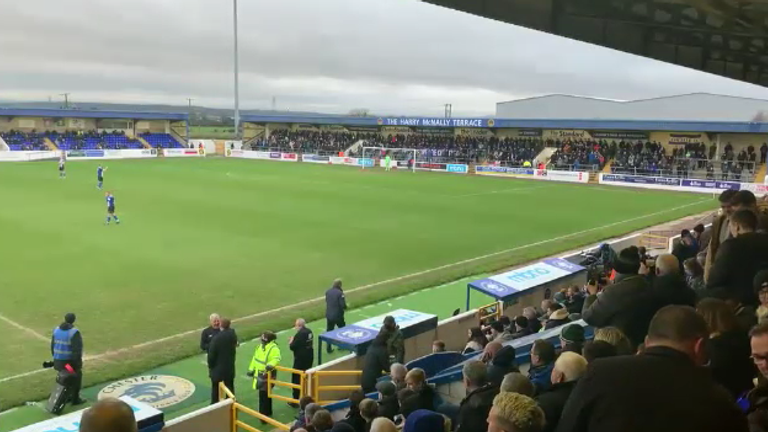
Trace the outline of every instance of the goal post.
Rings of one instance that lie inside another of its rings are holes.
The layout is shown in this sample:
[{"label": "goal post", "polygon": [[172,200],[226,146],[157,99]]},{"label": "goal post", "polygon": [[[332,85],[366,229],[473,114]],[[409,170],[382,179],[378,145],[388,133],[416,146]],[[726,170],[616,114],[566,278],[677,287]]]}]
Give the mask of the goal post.
[{"label": "goal post", "polygon": [[[405,157],[406,163],[409,158],[413,160],[413,164],[410,168],[412,172],[416,172],[417,158],[419,152],[417,149],[409,148],[395,148],[379,146],[363,146],[361,158],[364,159],[370,159],[374,160],[374,167],[375,165],[375,161],[379,159],[383,159],[382,154],[384,152],[391,155],[393,162],[397,165],[397,160],[403,160],[402,157]],[[363,170],[366,168],[365,164],[361,164]]]}]

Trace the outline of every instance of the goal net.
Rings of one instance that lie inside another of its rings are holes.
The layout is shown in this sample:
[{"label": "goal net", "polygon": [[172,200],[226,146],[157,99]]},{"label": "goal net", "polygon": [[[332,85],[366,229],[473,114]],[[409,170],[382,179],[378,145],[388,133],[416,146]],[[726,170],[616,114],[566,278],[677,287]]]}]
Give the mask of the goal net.
[{"label": "goal net", "polygon": [[[378,166],[386,169],[386,156],[390,157],[390,168],[404,169],[408,169],[415,172],[418,159],[420,153],[417,149],[407,148],[393,148],[378,146],[364,146],[362,149],[362,159],[370,159],[374,161],[373,167]],[[362,168],[365,169],[365,163]]]}]

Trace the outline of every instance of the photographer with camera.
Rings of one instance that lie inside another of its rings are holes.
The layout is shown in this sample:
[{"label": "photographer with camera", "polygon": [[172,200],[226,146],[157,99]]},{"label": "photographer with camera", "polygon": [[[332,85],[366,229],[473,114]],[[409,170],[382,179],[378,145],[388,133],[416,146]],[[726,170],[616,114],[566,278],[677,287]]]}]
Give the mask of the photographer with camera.
[{"label": "photographer with camera", "polygon": [[74,405],[84,404],[85,400],[80,398],[80,390],[82,382],[82,367],[83,343],[81,334],[74,324],[76,317],[74,313],[67,313],[64,318],[64,322],[54,329],[51,340],[51,350],[53,357],[53,368],[58,372],[68,370],[67,365],[74,371],[74,375],[71,381],[71,385],[68,390],[70,394],[69,401]]},{"label": "photographer with camera", "polygon": [[276,337],[275,332],[267,331],[261,335],[261,343],[257,346],[247,374],[249,377],[253,377],[253,388],[258,389],[259,395],[259,412],[269,417],[272,417],[272,400],[268,397],[267,374],[271,374],[275,380],[277,372],[275,368],[281,361],[281,355],[280,350],[275,341]]}]

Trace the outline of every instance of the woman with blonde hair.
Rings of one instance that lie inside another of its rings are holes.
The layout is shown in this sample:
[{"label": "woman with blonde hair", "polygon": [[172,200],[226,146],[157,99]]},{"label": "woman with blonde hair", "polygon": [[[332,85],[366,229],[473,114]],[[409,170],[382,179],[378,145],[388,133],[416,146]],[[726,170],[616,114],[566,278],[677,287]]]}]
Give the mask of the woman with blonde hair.
[{"label": "woman with blonde hair", "polygon": [[735,399],[745,392],[752,388],[752,378],[755,374],[754,365],[750,359],[751,353],[750,341],[746,333],[741,328],[733,310],[724,300],[708,298],[699,302],[696,309],[698,314],[702,316],[709,327],[710,337],[705,347],[709,358],[709,368],[715,381],[727,389]]},{"label": "woman with blonde hair", "polygon": [[595,330],[594,337],[594,341],[604,341],[612,345],[616,348],[617,355],[632,355],[635,351],[632,346],[632,344],[628,337],[617,327],[604,327]]}]

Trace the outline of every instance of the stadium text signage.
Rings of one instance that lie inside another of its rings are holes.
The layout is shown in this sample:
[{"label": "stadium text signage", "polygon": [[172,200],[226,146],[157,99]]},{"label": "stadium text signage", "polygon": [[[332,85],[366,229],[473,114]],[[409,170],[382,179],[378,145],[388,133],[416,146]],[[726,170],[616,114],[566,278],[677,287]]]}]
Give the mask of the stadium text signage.
[{"label": "stadium text signage", "polygon": [[[74,431],[79,430],[80,420],[85,410],[80,410],[65,415],[31,425],[17,430],[17,432],[51,432]],[[129,397],[123,396],[118,398],[128,404],[132,410],[140,431],[151,427],[154,430],[159,430],[163,423],[163,413],[149,405],[138,401]]]},{"label": "stadium text signage", "polygon": [[448,128],[452,127],[473,128],[479,128],[494,127],[494,119],[444,118],[380,118],[377,122],[383,126],[396,126],[419,127],[437,127]]},{"label": "stadium text signage", "polygon": [[521,292],[582,271],[584,267],[580,266],[559,258],[545,260],[535,264],[523,267],[504,273],[470,283],[469,286],[475,289],[497,298],[507,298]]}]

